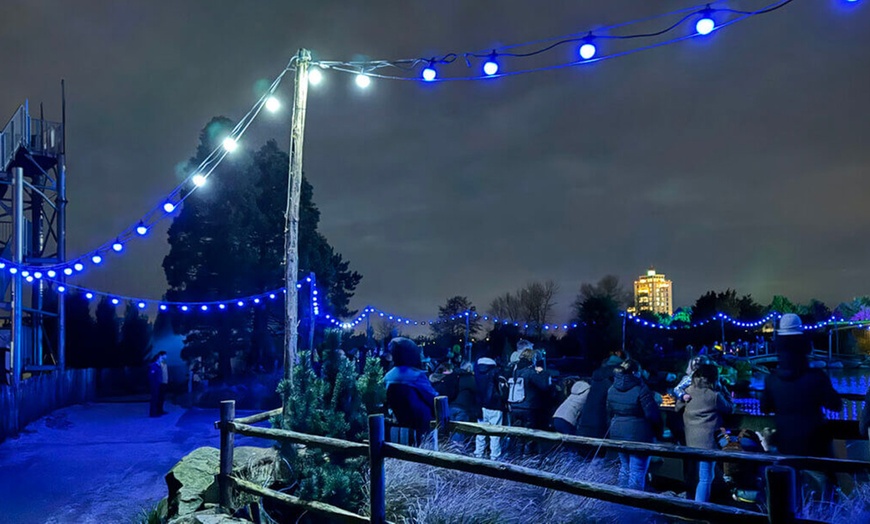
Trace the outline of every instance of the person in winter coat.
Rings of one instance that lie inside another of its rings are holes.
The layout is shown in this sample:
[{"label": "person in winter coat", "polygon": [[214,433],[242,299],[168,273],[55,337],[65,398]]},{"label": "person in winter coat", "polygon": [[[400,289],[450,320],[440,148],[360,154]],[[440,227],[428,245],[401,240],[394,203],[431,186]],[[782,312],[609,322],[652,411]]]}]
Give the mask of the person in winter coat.
[{"label": "person in winter coat", "polygon": [[[659,409],[652,392],[641,379],[641,368],[635,360],[627,360],[614,370],[614,385],[608,390],[607,401],[607,411],[611,418],[610,439],[640,442],[653,442],[660,432],[662,423]],[[646,476],[650,457],[619,453],[620,469],[619,467],[618,482],[621,487],[643,491],[645,487]]]},{"label": "person in winter coat", "polygon": [[678,400],[682,399],[684,402],[688,402],[689,398],[683,398],[687,395],[686,390],[692,383],[695,371],[703,364],[709,364],[712,362],[705,356],[699,356],[691,359],[688,364],[685,375],[674,388],[674,397]]},{"label": "person in winter coat", "polygon": [[523,392],[521,400],[510,403],[511,413],[511,422],[513,426],[535,429],[544,429],[547,421],[546,412],[547,403],[549,398],[549,376],[536,364],[534,350],[527,349],[522,352],[512,374],[516,388],[521,387]]},{"label": "person in winter coat", "polygon": [[821,370],[809,368],[808,356],[811,351],[811,341],[804,336],[800,318],[793,314],[785,314],[780,321],[780,326],[773,346],[779,358],[778,368],[765,379],[765,387],[761,400],[761,411],[775,414],[777,451],[782,454],[821,457],[833,457],[833,440],[823,410],[839,411],[843,404],[828,376]]},{"label": "person in winter coat", "polygon": [[394,366],[384,377],[388,404],[393,411],[400,425],[416,430],[418,442],[430,431],[430,423],[434,418],[434,399],[437,394],[423,368],[422,355],[421,349],[412,340],[402,337],[398,337],[391,340],[389,344],[389,350],[393,357]]},{"label": "person in winter coat", "polygon": [[591,388],[589,383],[582,380],[578,380],[573,384],[569,395],[557,409],[553,416],[553,424],[555,431],[570,435],[577,435],[577,423],[582,412]]},{"label": "person in winter coat", "polygon": [[[712,364],[700,364],[693,373],[692,382],[686,389],[683,397],[677,399],[676,407],[677,411],[682,411],[687,445],[691,447],[714,450],[718,449],[714,433],[722,426],[722,417],[732,412],[733,406],[730,396],[724,393],[719,386],[718,368]],[[701,461],[698,466],[699,479],[695,492],[695,501],[704,502],[709,501],[710,493],[715,474],[715,462]]]},{"label": "person in winter coat", "polygon": [[445,362],[439,366],[436,371],[430,378],[433,387],[439,395],[447,396],[451,420],[467,422],[476,421],[480,418],[480,409],[478,405],[475,379],[473,374],[461,369],[455,370],[450,362]]},{"label": "person in winter coat", "polygon": [[[500,368],[496,361],[489,357],[482,357],[477,362],[474,369],[474,378],[476,386],[477,402],[481,409],[481,418],[477,421],[484,424],[503,425],[504,400],[500,386],[502,380]],[[475,441],[475,457],[483,458],[489,438],[490,459],[495,460],[501,456],[501,439],[497,437],[488,437],[484,435],[477,435]]]},{"label": "person in winter coat", "polygon": [[592,383],[583,409],[581,413],[576,433],[581,436],[595,438],[605,438],[609,422],[606,405],[608,392],[613,383],[614,369],[624,362],[616,353],[610,355],[592,375]]},{"label": "person in winter coat", "polygon": [[164,388],[164,362],[167,355],[166,351],[161,351],[156,354],[148,368],[148,375],[151,397],[149,415],[151,417],[157,417],[166,413],[163,408]]}]

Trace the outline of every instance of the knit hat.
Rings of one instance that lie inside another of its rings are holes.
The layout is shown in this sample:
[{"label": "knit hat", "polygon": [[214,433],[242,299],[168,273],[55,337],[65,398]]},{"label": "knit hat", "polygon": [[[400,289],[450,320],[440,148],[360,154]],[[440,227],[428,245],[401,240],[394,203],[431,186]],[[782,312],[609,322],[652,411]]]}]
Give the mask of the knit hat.
[{"label": "knit hat", "polygon": [[394,365],[399,366],[407,366],[419,369],[423,369],[422,356],[422,352],[419,346],[410,339],[403,337],[396,337],[391,340],[389,344],[389,351],[392,352]]},{"label": "knit hat", "polygon": [[789,313],[782,316],[780,320],[779,327],[777,331],[777,335],[802,335],[803,333],[801,320],[799,316],[793,313]]}]

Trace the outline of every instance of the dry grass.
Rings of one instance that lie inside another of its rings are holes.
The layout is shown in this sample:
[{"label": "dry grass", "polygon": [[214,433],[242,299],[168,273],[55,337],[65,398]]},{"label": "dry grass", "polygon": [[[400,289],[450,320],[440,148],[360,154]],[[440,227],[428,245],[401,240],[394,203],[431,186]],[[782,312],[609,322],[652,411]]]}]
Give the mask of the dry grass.
[{"label": "dry grass", "polygon": [[[549,523],[558,524],[642,522],[655,518],[648,513],[592,499],[509,481],[388,459],[385,466],[387,485],[387,519],[397,523],[458,524],[532,524]],[[573,452],[556,450],[541,458],[511,460],[510,463],[590,482],[614,484],[616,479],[616,467],[601,460],[586,462]]]},{"label": "dry grass", "polygon": [[802,517],[837,524],[853,524],[870,522],[870,483],[864,482],[856,485],[854,490],[849,495],[839,492],[833,496],[833,500],[818,500],[813,493],[805,492],[803,502]]}]

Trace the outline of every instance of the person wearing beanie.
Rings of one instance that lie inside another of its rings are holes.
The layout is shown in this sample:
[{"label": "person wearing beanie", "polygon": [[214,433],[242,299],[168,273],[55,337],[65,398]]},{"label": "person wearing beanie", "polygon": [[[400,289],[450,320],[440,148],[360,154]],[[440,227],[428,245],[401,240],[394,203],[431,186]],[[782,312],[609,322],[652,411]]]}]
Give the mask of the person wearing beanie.
[{"label": "person wearing beanie", "polygon": [[823,410],[839,411],[842,407],[842,402],[829,377],[821,370],[810,368],[808,358],[812,348],[810,339],[804,335],[800,318],[794,314],[784,314],[781,319],[773,347],[779,359],[777,370],[766,378],[761,404],[762,412],[775,414],[777,448],[780,454],[822,457],[833,457],[832,437]]},{"label": "person wearing beanie", "polygon": [[417,443],[430,431],[430,423],[434,418],[434,400],[437,395],[424,369],[422,350],[412,340],[402,337],[396,337],[390,341],[388,349],[392,356],[394,366],[384,377],[388,403],[400,425],[415,430]]}]

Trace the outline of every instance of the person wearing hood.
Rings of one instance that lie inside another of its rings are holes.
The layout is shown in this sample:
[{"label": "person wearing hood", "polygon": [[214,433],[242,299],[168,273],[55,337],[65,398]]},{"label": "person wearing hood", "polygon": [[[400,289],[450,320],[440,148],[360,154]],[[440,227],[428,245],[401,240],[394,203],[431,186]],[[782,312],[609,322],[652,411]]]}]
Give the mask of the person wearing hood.
[{"label": "person wearing hood", "polygon": [[[686,388],[684,396],[677,398],[676,409],[683,412],[686,443],[689,447],[714,450],[718,449],[714,434],[722,425],[723,416],[732,412],[733,406],[730,396],[723,393],[720,387],[717,367],[709,363],[702,363],[694,370],[691,384]],[[701,461],[698,465],[698,480],[694,500],[700,502],[708,502],[715,475],[715,462]]]},{"label": "person wearing hood", "polygon": [[589,383],[583,380],[578,380],[573,384],[569,395],[556,410],[553,416],[553,424],[555,431],[565,434],[572,435],[577,435],[577,424],[585,404],[591,387]]},{"label": "person wearing hood", "polygon": [[514,369],[512,376],[517,387],[522,384],[523,396],[511,404],[511,425],[532,429],[545,429],[547,418],[545,413],[549,396],[549,375],[543,372],[543,368],[537,366],[534,349],[526,349],[522,353]]},{"label": "person wearing hood", "polygon": [[393,411],[399,424],[404,427],[412,428],[417,432],[417,441],[430,432],[430,423],[434,418],[434,400],[437,394],[424,370],[422,351],[412,340],[402,337],[397,337],[390,341],[388,349],[393,359],[394,367],[385,375],[384,380],[388,404]]},{"label": "person wearing hood", "polygon": [[[614,370],[614,382],[607,394],[607,411],[611,418],[610,438],[616,440],[652,443],[661,431],[661,415],[652,392],[642,380],[642,371],[637,361],[627,360]],[[620,487],[644,491],[646,476],[650,460],[649,456],[642,456],[619,452],[619,466],[618,482]]]},{"label": "person wearing hood", "polygon": [[[481,357],[477,362],[474,368],[474,377],[478,404],[481,408],[481,417],[478,422],[484,424],[503,425],[504,400],[500,385],[504,379],[501,375],[500,368],[496,361],[489,357]],[[497,460],[501,454],[501,437],[478,435],[475,440],[475,456],[482,459],[489,439],[490,459]]]},{"label": "person wearing hood", "polygon": [[594,438],[604,438],[609,424],[606,405],[608,391],[613,383],[614,369],[624,362],[617,352],[613,352],[592,375],[592,382],[577,428],[577,435]]},{"label": "person wearing hood", "polygon": [[777,446],[779,454],[821,457],[833,457],[833,440],[823,410],[839,411],[842,407],[842,400],[834,388],[829,377],[822,370],[810,368],[808,357],[812,348],[811,341],[804,335],[800,318],[794,314],[784,314],[781,319],[773,347],[780,360],[775,372],[765,378],[765,387],[761,400],[761,410],[765,413],[774,413]]}]

